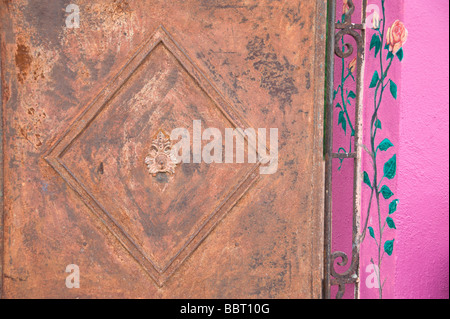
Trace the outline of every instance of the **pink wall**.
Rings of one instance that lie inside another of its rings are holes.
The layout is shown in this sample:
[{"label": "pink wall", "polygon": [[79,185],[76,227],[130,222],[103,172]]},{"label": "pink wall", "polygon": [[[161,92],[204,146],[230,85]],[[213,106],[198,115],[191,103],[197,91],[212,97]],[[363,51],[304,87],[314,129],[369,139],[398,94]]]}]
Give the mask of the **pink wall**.
[{"label": "pink wall", "polygon": [[[386,1],[386,25],[390,26],[397,19],[404,23],[409,32],[408,40],[404,47],[404,60],[394,62],[388,76],[397,83],[399,91],[397,101],[389,93],[385,94],[379,116],[384,126],[377,137],[377,143],[388,137],[395,146],[388,151],[379,155],[379,171],[383,169],[383,164],[396,153],[398,160],[397,175],[395,179],[383,182],[396,194],[392,199],[400,199],[398,211],[393,216],[397,229],[386,229],[383,240],[395,239],[393,256],[384,256],[382,266],[382,279],[386,280],[383,298],[449,298],[449,168],[449,132],[448,71],[449,67],[448,28],[448,0],[435,0],[431,3],[419,0]],[[351,195],[349,188],[353,174],[352,161],[345,161],[341,171],[337,170],[338,162],[334,164],[333,207],[333,251],[341,250],[351,255]],[[367,29],[367,53],[365,71],[364,114],[364,144],[370,143],[369,123],[373,112],[374,89],[368,89],[373,74],[380,66],[369,49],[370,41],[374,31]],[[361,298],[378,298],[378,290],[366,287],[367,275],[366,268],[377,255],[377,247],[374,240],[367,235],[361,249]],[[340,129],[335,129],[334,149],[347,144],[348,138]],[[366,214],[371,190],[363,184],[362,210],[363,222]],[[368,224],[378,230],[378,220],[375,204]],[[363,168],[372,176],[371,162],[368,156],[363,157]],[[341,60],[336,59],[336,83],[340,82]],[[387,215],[389,201],[382,200],[382,210],[383,222]],[[353,298],[352,287],[348,286],[345,298]],[[381,0],[369,0],[369,4],[381,7]],[[337,16],[341,15],[342,5],[338,1]],[[337,126],[339,110],[336,110],[335,121]]]},{"label": "pink wall", "polygon": [[401,77],[402,86],[401,91],[402,101],[400,107],[399,173],[398,195],[402,201],[402,213],[398,215],[397,250],[395,269],[395,277],[394,298],[449,298],[449,73],[449,2],[445,0],[435,0],[431,2],[419,0],[407,0],[404,7],[404,22],[408,25],[409,35],[407,52],[402,66]]}]

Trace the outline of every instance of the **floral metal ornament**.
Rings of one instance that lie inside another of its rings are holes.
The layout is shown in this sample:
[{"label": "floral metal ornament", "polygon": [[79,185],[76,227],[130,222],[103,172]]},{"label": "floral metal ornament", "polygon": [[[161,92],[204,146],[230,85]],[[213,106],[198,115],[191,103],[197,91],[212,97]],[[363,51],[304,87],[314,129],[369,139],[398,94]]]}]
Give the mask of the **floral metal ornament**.
[{"label": "floral metal ornament", "polygon": [[176,166],[176,158],[172,151],[172,145],[169,136],[162,130],[158,130],[160,131],[156,134],[151,146],[149,153],[145,160],[149,173],[155,176],[159,173],[165,173],[174,174]]}]

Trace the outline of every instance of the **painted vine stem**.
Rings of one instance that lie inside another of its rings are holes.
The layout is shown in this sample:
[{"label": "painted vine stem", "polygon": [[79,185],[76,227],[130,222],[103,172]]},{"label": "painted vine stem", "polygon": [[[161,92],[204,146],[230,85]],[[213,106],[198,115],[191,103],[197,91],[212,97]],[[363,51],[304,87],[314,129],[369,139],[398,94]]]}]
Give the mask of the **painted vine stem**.
[{"label": "painted vine stem", "polygon": [[[364,146],[370,157],[373,170],[372,179],[368,172],[364,171],[364,182],[371,190],[369,201],[360,243],[362,243],[368,230],[370,236],[376,243],[378,252],[376,257],[371,259],[378,282],[379,298],[383,299],[383,290],[385,283],[382,279],[381,271],[383,258],[387,255],[392,257],[395,239],[385,239],[386,228],[397,229],[393,216],[398,207],[399,199],[392,200],[394,194],[385,181],[395,179],[397,172],[397,154],[395,154],[384,164],[382,174],[379,170],[380,165],[378,156],[379,152],[387,152],[395,146],[387,137],[378,143],[377,134],[382,128],[382,123],[379,114],[380,109],[383,105],[383,98],[388,86],[393,99],[397,99],[398,93],[398,88],[395,82],[389,78],[389,72],[393,63],[397,61],[402,62],[404,55],[403,46],[407,39],[407,31],[402,22],[397,20],[386,31],[386,21],[385,0],[381,0],[382,8],[382,16],[375,15],[373,23],[373,33],[370,45],[370,51],[374,53],[375,60],[379,66],[379,70],[374,72],[369,88],[374,90],[374,109],[370,125],[370,147]],[[368,226],[373,200],[377,210],[377,233],[373,227]],[[382,213],[382,199],[390,202],[388,212]]]}]

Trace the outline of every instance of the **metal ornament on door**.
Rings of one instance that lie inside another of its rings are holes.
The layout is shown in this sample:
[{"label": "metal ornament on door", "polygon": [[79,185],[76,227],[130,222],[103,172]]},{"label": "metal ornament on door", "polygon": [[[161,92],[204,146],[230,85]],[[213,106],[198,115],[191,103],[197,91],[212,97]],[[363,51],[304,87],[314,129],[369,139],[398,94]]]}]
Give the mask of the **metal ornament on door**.
[{"label": "metal ornament on door", "polygon": [[155,136],[154,140],[153,140],[149,154],[145,159],[145,163],[147,164],[149,173],[154,176],[158,173],[162,173],[175,174],[176,162],[176,157],[172,150],[172,144],[168,135],[161,129]]}]

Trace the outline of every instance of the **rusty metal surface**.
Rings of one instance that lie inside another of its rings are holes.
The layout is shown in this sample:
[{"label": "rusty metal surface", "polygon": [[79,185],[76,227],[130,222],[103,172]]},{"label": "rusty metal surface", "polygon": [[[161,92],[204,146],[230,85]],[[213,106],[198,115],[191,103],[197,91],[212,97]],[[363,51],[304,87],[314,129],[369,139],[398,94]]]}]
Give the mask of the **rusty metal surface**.
[{"label": "rusty metal surface", "polygon": [[[328,26],[327,73],[327,116],[325,144],[326,154],[325,193],[325,265],[326,271],[324,289],[324,298],[331,298],[330,291],[331,286],[338,286],[337,299],[343,298],[347,284],[354,284],[354,297],[359,300],[360,260],[360,245],[362,241],[360,232],[361,208],[362,162],[362,146],[363,138],[362,130],[363,96],[365,49],[365,27],[367,0],[361,1],[361,23],[353,23],[352,19],[356,9],[353,0],[347,0],[349,9],[345,14],[344,23],[336,23],[336,0],[328,2]],[[356,65],[357,70],[356,79],[355,131],[354,143],[355,147],[354,152],[347,154],[333,152],[333,125],[334,103],[333,99],[334,83],[334,61],[335,55],[340,58],[349,58],[356,50]],[[333,252],[331,247],[333,210],[332,203],[332,173],[334,168],[332,162],[334,158],[347,159],[352,159],[354,163],[353,188],[352,249],[351,260],[345,252]],[[336,266],[347,266],[347,270],[340,272],[336,270]],[[346,38],[351,37],[355,42],[356,46]],[[340,44],[344,38],[344,47]]]},{"label": "rusty metal surface", "polygon": [[[4,169],[3,148],[4,141],[3,136],[3,100],[4,99],[0,98],[0,298],[2,298],[3,284],[3,262],[4,258],[3,254],[4,240],[3,232],[4,226],[3,219],[4,216],[3,212],[4,202],[4,177],[3,173]],[[3,55],[2,36],[0,33],[0,95],[2,95],[3,89],[3,66],[2,60]]]},{"label": "rusty metal surface", "polygon": [[[4,148],[4,201],[2,298],[320,298],[322,294],[323,264],[323,117],[326,1],[214,0],[160,1],[77,1],[80,11],[81,28],[66,28],[65,23],[67,1],[1,1],[1,59]],[[183,126],[192,132],[193,120],[201,120],[204,128],[279,128],[279,166],[275,175],[259,175],[259,164],[178,164],[172,174],[150,174],[146,161],[156,133]],[[81,289],[69,289],[65,286],[66,268],[70,263],[80,266]]]}]

